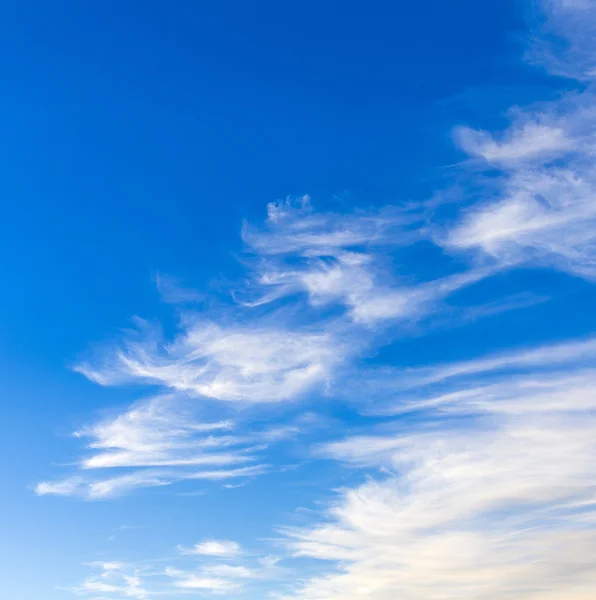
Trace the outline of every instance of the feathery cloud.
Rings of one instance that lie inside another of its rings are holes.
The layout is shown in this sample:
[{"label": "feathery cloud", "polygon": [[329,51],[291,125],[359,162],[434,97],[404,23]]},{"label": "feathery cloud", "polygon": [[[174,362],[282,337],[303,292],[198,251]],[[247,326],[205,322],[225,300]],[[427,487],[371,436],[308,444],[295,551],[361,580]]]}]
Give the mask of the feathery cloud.
[{"label": "feathery cloud", "polygon": [[[448,378],[451,373],[460,374],[438,400],[411,403],[409,409],[416,410],[419,417],[405,428],[398,420],[394,425],[395,432],[359,435],[324,445],[322,454],[358,467],[381,469],[386,474],[342,493],[322,523],[311,527],[286,530],[291,548],[296,555],[338,562],[337,569],[311,580],[292,597],[311,600],[348,600],[366,595],[378,599],[452,598],[481,600],[514,596],[524,600],[575,598],[585,600],[596,592],[596,577],[589,558],[596,552],[596,483],[591,475],[596,468],[595,370],[585,371],[562,361],[561,354],[551,347],[534,351],[468,363],[466,368],[440,367],[435,370]],[[515,376],[491,380],[490,385],[478,385],[478,377],[500,366],[516,366],[524,371]],[[596,361],[596,350],[592,342],[589,359],[593,366]],[[561,367],[557,374],[548,376],[548,367]]]},{"label": "feathery cloud", "polygon": [[[75,433],[76,437],[91,440],[87,448],[93,452],[81,460],[78,473],[63,480],[41,482],[35,487],[38,495],[72,495],[90,499],[113,498],[140,488],[164,486],[187,480],[219,480],[250,477],[263,473],[266,468],[263,464],[244,465],[255,461],[254,446],[264,440],[248,435],[234,435],[230,433],[235,425],[229,421],[203,422],[197,420],[191,411],[182,409],[183,403],[180,398],[171,395],[158,397],[137,404],[125,412],[112,418],[102,420]],[[106,470],[118,470],[119,475],[105,476]],[[90,472],[101,474],[90,476]]]},{"label": "feathery cloud", "polygon": [[182,323],[183,333],[170,344],[163,343],[158,332],[144,322],[138,339],[125,341],[125,347],[107,356],[103,364],[97,367],[86,364],[78,365],[75,369],[101,385],[114,385],[130,381],[149,382],[186,393],[228,401],[267,402],[293,398],[318,383],[322,383],[329,375],[332,367],[341,357],[341,349],[333,345],[330,335],[322,332],[302,332],[263,326],[246,327],[238,326],[224,327],[189,316]]},{"label": "feathery cloud", "polygon": [[[503,266],[530,264],[557,268],[585,278],[594,278],[596,274],[596,191],[594,142],[596,138],[596,112],[593,108],[593,90],[588,90],[579,95],[572,95],[549,106],[543,107],[537,115],[516,117],[521,123],[514,123],[502,142],[495,142],[488,133],[461,129],[458,136],[463,148],[500,169],[500,176],[488,179],[487,200],[473,205],[460,215],[441,242],[448,251],[478,251]],[[539,125],[541,121],[550,124]]]}]

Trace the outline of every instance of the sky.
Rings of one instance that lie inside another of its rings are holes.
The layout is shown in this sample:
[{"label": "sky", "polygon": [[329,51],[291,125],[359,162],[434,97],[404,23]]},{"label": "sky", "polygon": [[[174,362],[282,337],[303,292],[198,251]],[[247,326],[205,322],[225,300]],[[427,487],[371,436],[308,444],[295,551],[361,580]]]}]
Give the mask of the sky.
[{"label": "sky", "polygon": [[299,2],[27,2],[1,5],[2,167],[0,370],[3,416],[0,420],[0,527],[1,595],[12,600],[183,600],[190,598],[305,600],[590,600],[596,597],[596,107],[596,2],[590,0]]}]

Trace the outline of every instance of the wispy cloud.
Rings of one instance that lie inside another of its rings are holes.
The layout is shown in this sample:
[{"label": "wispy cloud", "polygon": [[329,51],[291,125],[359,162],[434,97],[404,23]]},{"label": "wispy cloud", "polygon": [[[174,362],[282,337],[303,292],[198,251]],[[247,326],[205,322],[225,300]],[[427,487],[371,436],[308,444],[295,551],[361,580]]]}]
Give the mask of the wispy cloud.
[{"label": "wispy cloud", "polygon": [[551,54],[541,56],[555,71],[566,72],[582,80],[574,91],[564,93],[556,100],[521,109],[517,106],[510,111],[511,125],[504,132],[496,133],[461,127],[456,130],[456,138],[463,150],[476,159],[471,165],[478,176],[485,167],[488,176],[484,178],[486,200],[474,203],[459,215],[440,242],[448,251],[465,251],[475,258],[492,259],[498,264],[508,267],[529,264],[557,268],[588,279],[596,278],[596,151],[596,115],[593,79],[596,75],[596,7],[593,2],[548,0],[542,3],[546,20],[543,25],[554,37],[540,37],[541,43],[550,42]]},{"label": "wispy cloud", "polygon": [[[366,595],[381,600],[393,598],[467,598],[479,600],[514,596],[521,599],[587,599],[596,589],[596,577],[589,558],[596,550],[594,511],[596,504],[596,485],[591,474],[596,469],[595,370],[584,371],[561,358],[566,345],[467,363],[464,367],[437,367],[438,376],[426,381],[451,379],[450,387],[439,398],[430,396],[409,405],[420,416],[406,427],[397,420],[394,433],[362,434],[323,446],[323,455],[360,467],[383,469],[385,475],[343,492],[320,526],[285,531],[295,555],[339,562],[338,568],[327,575],[313,578],[292,598],[346,600]],[[508,365],[524,372],[479,386],[478,378]],[[594,343],[577,345],[583,357],[590,346],[590,363],[596,362]],[[556,374],[548,373],[553,366],[560,369]]]},{"label": "wispy cloud", "polygon": [[536,4],[542,11],[537,25],[533,27],[533,35],[527,56],[530,61],[543,66],[552,74],[582,81],[593,81],[596,76],[596,44],[594,36],[596,17],[596,7],[592,0],[539,0]]},{"label": "wispy cloud", "polygon": [[241,236],[249,247],[259,255],[267,256],[312,253],[316,255],[360,246],[408,244],[419,237],[417,225],[424,221],[419,207],[412,206],[401,209],[390,207],[376,212],[330,213],[321,214],[314,211],[308,196],[297,199],[289,199],[268,204],[267,209],[267,219],[260,229],[245,223]]},{"label": "wispy cloud", "polygon": [[163,301],[169,304],[184,304],[200,302],[205,299],[205,294],[182,286],[180,282],[175,278],[158,272],[155,276],[155,283],[158,291]]},{"label": "wispy cloud", "polygon": [[182,321],[183,333],[170,344],[163,342],[160,333],[143,321],[137,338],[126,340],[123,348],[108,354],[98,367],[83,363],[75,369],[101,385],[119,384],[131,381],[149,382],[179,391],[227,401],[267,402],[293,398],[326,379],[335,363],[341,359],[341,348],[334,345],[330,334],[318,331],[298,331],[263,325],[248,326],[234,325],[226,327],[208,322],[189,314]]},{"label": "wispy cloud", "polygon": [[77,496],[89,500],[100,500],[118,497],[138,489],[166,486],[183,481],[221,481],[230,479],[251,477],[263,474],[267,469],[267,465],[261,464],[252,466],[230,469],[225,469],[194,471],[152,470],[135,471],[128,474],[105,478],[90,478],[78,476],[70,477],[64,480],[40,482],[34,489],[38,495],[50,495]]},{"label": "wispy cloud", "polygon": [[[74,433],[77,437],[90,440],[87,448],[93,452],[81,459],[78,474],[62,480],[40,482],[35,491],[40,495],[73,495],[91,499],[100,499],[118,496],[138,488],[166,486],[176,482],[188,480],[209,480],[214,481],[255,476],[267,469],[264,464],[252,464],[256,459],[254,449],[258,439],[249,433],[244,435],[232,434],[234,425],[231,421],[200,422],[191,411],[181,409],[184,403],[175,396],[161,396],[138,404],[124,413],[102,421]],[[119,475],[105,476],[106,471],[118,470]],[[89,472],[100,472],[92,477]],[[259,437],[257,442],[262,443],[263,439]]]},{"label": "wispy cloud", "polygon": [[521,162],[552,158],[574,149],[574,141],[568,138],[564,128],[542,123],[534,117],[534,120],[525,120],[506,131],[502,140],[495,140],[493,136],[485,131],[478,131],[465,127],[455,129],[455,137],[462,149],[471,155],[485,159],[487,162],[498,165],[517,165]]},{"label": "wispy cloud", "polygon": [[80,466],[84,469],[148,466],[152,467],[173,466],[214,465],[224,465],[243,461],[239,457],[221,452],[222,448],[234,446],[238,439],[226,434],[233,428],[233,422],[225,421],[201,423],[196,421],[190,413],[181,410],[177,398],[170,396],[162,396],[134,406],[126,412],[113,418],[102,421],[75,433],[77,437],[91,440],[88,447],[96,453],[83,459]]},{"label": "wispy cloud", "polygon": [[190,548],[179,547],[179,551],[183,554],[198,555],[225,557],[235,557],[241,554],[241,547],[237,542],[226,540],[205,540]]},{"label": "wispy cloud", "polygon": [[130,567],[122,562],[107,562],[103,563],[93,563],[89,565],[100,572],[88,577],[79,585],[70,590],[80,596],[91,596],[95,598],[133,598],[139,600],[149,600],[150,592],[143,584],[140,570]]},{"label": "wispy cloud", "polygon": [[[278,565],[279,559],[272,555],[259,557],[253,553],[240,557],[240,546],[235,542],[230,541],[220,542],[212,540],[198,545],[212,551],[191,553],[183,552],[180,557],[147,561],[138,563],[118,561],[94,562],[86,565],[94,571],[78,585],[64,589],[72,592],[76,595],[97,598],[116,600],[123,598],[134,598],[138,600],[146,600],[157,597],[178,598],[182,595],[191,594],[210,595],[239,594],[248,589],[264,594],[264,587],[275,578],[283,578],[283,571]],[[233,546],[239,552],[216,552],[222,549],[230,550]],[[219,562],[212,561],[219,558]]]},{"label": "wispy cloud", "polygon": [[243,237],[249,248],[257,257],[252,280],[252,297],[242,300],[247,306],[260,306],[290,295],[305,294],[311,306],[318,308],[333,306],[345,308],[348,321],[356,325],[371,326],[379,323],[419,318],[437,309],[440,301],[459,289],[479,281],[495,271],[486,269],[465,270],[436,280],[417,280],[413,275],[396,277],[387,263],[388,252],[428,239],[425,205],[390,207],[374,212],[355,212],[351,214],[315,213],[307,198],[297,203],[290,200],[270,204],[268,210],[269,217],[262,229],[244,226]]},{"label": "wispy cloud", "polygon": [[590,106],[593,96],[591,91],[577,97],[570,98],[544,110],[554,113],[562,110],[563,114],[548,117],[557,123],[556,127],[532,126],[532,133],[527,132],[528,124],[522,125],[522,129],[508,134],[510,142],[496,143],[487,134],[465,130],[459,135],[466,140],[465,148],[502,168],[501,177],[492,180],[492,189],[486,202],[474,205],[460,217],[443,241],[445,247],[451,250],[480,251],[503,265],[514,266],[525,263],[556,267],[583,277],[594,278],[596,274],[596,212],[594,167],[596,155],[593,150],[596,128],[596,112]]},{"label": "wispy cloud", "polygon": [[[316,213],[305,198],[301,202],[287,201],[269,204],[267,221],[260,228],[245,226],[243,236],[249,248],[249,287],[262,293],[259,300],[251,303],[231,303],[225,310],[211,315],[186,309],[179,312],[178,334],[167,340],[159,326],[135,317],[135,329],[126,332],[119,346],[101,349],[93,360],[78,364],[74,369],[100,385],[151,384],[168,391],[158,398],[141,402],[119,416],[83,429],[75,435],[88,442],[89,454],[80,461],[79,471],[63,480],[40,482],[35,490],[41,495],[72,495],[90,499],[115,497],[139,488],[167,486],[180,481],[244,478],[262,473],[267,466],[258,464],[254,437],[231,435],[229,421],[198,422],[192,410],[182,409],[196,399],[247,405],[297,400],[312,392],[331,394],[335,379],[352,366],[375,338],[377,324],[420,320],[438,310],[444,298],[495,273],[495,266],[467,268],[438,278],[412,279],[401,283],[389,270],[382,253],[423,238],[423,210],[406,206],[376,212]],[[292,423],[260,432],[259,445],[273,443],[295,433]],[[314,313],[307,324],[300,314],[312,309]],[[107,469],[121,469],[117,475],[104,476]],[[286,296],[286,302],[279,306],[273,300]]]}]

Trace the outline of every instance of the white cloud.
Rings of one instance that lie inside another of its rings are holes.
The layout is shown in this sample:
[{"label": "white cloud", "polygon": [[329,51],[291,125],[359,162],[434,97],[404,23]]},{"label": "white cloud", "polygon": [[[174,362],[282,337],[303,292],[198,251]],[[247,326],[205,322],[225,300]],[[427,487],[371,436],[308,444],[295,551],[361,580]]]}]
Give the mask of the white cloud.
[{"label": "white cloud", "polygon": [[56,481],[42,481],[35,488],[37,495],[57,495],[81,497],[90,500],[115,498],[142,488],[167,486],[185,481],[220,482],[238,480],[236,485],[226,484],[225,487],[239,487],[246,484],[249,479],[267,472],[270,468],[260,460],[269,446],[292,440],[309,432],[306,425],[315,428],[319,426],[312,416],[274,425],[269,423],[259,426],[240,425],[229,420],[206,421],[197,418],[197,406],[193,399],[167,395],[136,403],[125,412],[101,420],[76,432],[75,437],[88,441],[86,448],[91,452],[78,461],[76,474]]},{"label": "white cloud", "polygon": [[423,283],[397,285],[388,281],[388,275],[381,276],[373,263],[373,255],[351,253],[314,261],[310,260],[303,271],[273,273],[269,272],[261,278],[261,282],[267,285],[283,285],[287,290],[302,289],[308,293],[310,302],[315,308],[334,303],[342,304],[347,308],[350,319],[356,324],[366,326],[392,320],[396,321],[414,319],[428,314],[437,308],[439,301],[457,290],[480,280],[492,272],[486,269],[478,269]]},{"label": "white cloud", "polygon": [[340,251],[360,246],[408,243],[419,236],[414,228],[408,229],[422,220],[419,209],[401,210],[391,207],[378,212],[345,214],[335,213],[315,213],[307,196],[297,200],[291,199],[282,202],[270,203],[267,208],[268,217],[263,229],[257,229],[245,223],[242,234],[243,239],[252,250],[260,255],[307,254],[323,255],[327,252],[332,255]]},{"label": "white cloud", "polygon": [[[138,329],[126,335],[120,347],[103,350],[96,360],[81,363],[74,369],[100,385],[116,385],[130,382],[149,383],[198,398],[247,403],[282,402],[302,397],[309,391],[327,389],[340,369],[368,348],[369,339],[378,326],[419,320],[441,310],[441,303],[456,292],[491,275],[501,267],[497,265],[474,267],[433,279],[416,277],[412,274],[395,277],[387,252],[427,238],[425,206],[411,206],[345,214],[314,212],[307,200],[297,203],[290,201],[268,205],[268,221],[260,228],[245,226],[243,236],[252,257],[247,297],[208,321],[201,312],[181,311],[178,334],[170,341],[165,339],[159,328],[139,318],[134,319]],[[232,460],[234,456],[174,458],[136,452],[134,457],[146,466],[171,466],[170,460],[182,461]],[[87,467],[101,466],[106,461],[127,463],[132,459],[131,451],[125,450],[96,455],[86,463]],[[305,326],[300,314],[312,308],[309,325]],[[281,307],[270,303],[286,296],[286,303]],[[332,314],[330,308],[341,309]]]},{"label": "white cloud", "polygon": [[82,484],[84,480],[80,477],[74,477],[59,481],[43,481],[37,484],[34,491],[39,495],[52,495],[65,496],[74,495]]},{"label": "white cloud", "polygon": [[[421,319],[439,309],[442,299],[493,274],[498,267],[476,267],[432,280],[396,279],[382,253],[422,238],[423,208],[406,207],[351,214],[315,213],[306,201],[297,206],[291,201],[269,205],[267,222],[261,229],[245,226],[244,237],[259,265],[251,273],[257,289],[280,288],[267,298],[268,292],[256,303],[260,308],[233,305],[208,321],[201,312],[180,311],[178,334],[166,341],[159,327],[135,317],[136,330],[127,332],[120,347],[102,349],[97,360],[79,364],[75,369],[100,385],[116,385],[132,382],[163,387],[171,394],[138,403],[116,418],[103,420],[76,433],[88,442],[89,453],[79,461],[80,472],[59,480],[38,483],[36,493],[70,495],[91,499],[113,498],[143,488],[168,486],[181,481],[219,481],[257,476],[267,469],[256,453],[272,443],[299,433],[300,429],[284,423],[275,430],[230,435],[232,424],[225,420],[205,422],[196,418],[196,411],[210,399],[247,404],[291,401],[314,391],[330,394],[335,380],[369,347],[379,323]],[[283,308],[267,305],[271,299],[298,289],[306,291],[309,307],[299,298],[290,299]],[[310,307],[320,313],[305,325],[299,313]],[[327,308],[332,304],[343,307],[345,313],[329,316]],[[107,469],[119,469],[117,475],[105,475]]]},{"label": "white cloud", "polygon": [[78,476],[55,481],[43,481],[37,484],[34,491],[39,495],[66,495],[80,497],[91,500],[103,499],[116,497],[135,489],[168,485],[173,482],[172,475],[164,472],[139,471],[124,475],[94,480]]},{"label": "white cloud", "polygon": [[515,266],[525,263],[558,268],[583,277],[592,278],[596,277],[596,155],[594,142],[596,138],[596,112],[593,108],[593,92],[589,90],[579,95],[570,95],[550,105],[537,108],[534,113],[517,115],[503,142],[495,142],[487,132],[473,132],[467,129],[460,130],[459,137],[464,149],[476,156],[481,156],[501,169],[500,177],[487,178],[487,200],[478,202],[462,213],[440,243],[450,251],[479,251],[500,265]]},{"label": "white cloud", "polygon": [[205,299],[205,295],[197,291],[183,287],[178,280],[171,276],[157,273],[155,276],[155,283],[158,291],[163,301],[169,304],[184,304],[200,302]]},{"label": "white cloud", "polygon": [[[411,387],[436,383],[455,377],[490,373],[506,370],[518,370],[530,367],[536,367],[552,369],[557,366],[592,364],[596,355],[596,339],[592,337],[584,339],[568,341],[522,350],[516,350],[494,355],[488,357],[443,365],[413,369],[407,372],[402,372],[402,387]],[[392,376],[399,375],[395,372]]]},{"label": "white cloud", "polygon": [[145,586],[141,576],[141,572],[123,563],[108,562],[104,563],[93,563],[89,566],[99,569],[99,573],[89,576],[79,585],[70,590],[76,595],[98,598],[97,594],[102,594],[102,598],[111,598],[115,600],[122,598],[133,598],[137,600],[149,600],[150,592]]},{"label": "white cloud", "polygon": [[334,364],[341,359],[341,348],[335,346],[329,334],[318,332],[309,333],[262,326],[249,327],[235,326],[225,328],[188,317],[182,325],[183,333],[170,344],[161,343],[158,333],[144,323],[144,339],[127,341],[124,348],[107,357],[105,364],[95,367],[88,364],[79,365],[76,370],[102,385],[117,384],[129,381],[143,381],[150,382],[182,392],[228,401],[267,402],[293,398],[329,377]]},{"label": "white cloud", "polygon": [[596,6],[592,0],[540,0],[539,4],[542,8],[542,18],[535,30],[528,56],[531,61],[544,66],[552,74],[586,82],[593,81],[596,76],[596,39],[594,35],[596,31]]},{"label": "white cloud", "polygon": [[434,280],[425,280],[410,274],[395,275],[389,259],[389,253],[428,238],[426,205],[394,207],[376,212],[357,212],[345,215],[333,213],[315,213],[309,205],[286,202],[269,205],[269,218],[262,229],[245,227],[243,237],[249,248],[256,256],[250,293],[237,299],[246,306],[262,306],[289,296],[306,295],[311,306],[316,309],[332,306],[345,308],[346,324],[369,327],[385,323],[418,319],[440,309],[440,302],[458,290],[491,274],[493,270],[473,269]]},{"label": "white cloud", "polygon": [[232,580],[189,573],[175,569],[169,569],[165,572],[175,580],[174,584],[177,588],[207,591],[216,594],[222,594],[231,592],[238,589],[239,587],[236,581]]},{"label": "white cloud", "polygon": [[235,565],[221,564],[219,565],[212,565],[204,568],[205,572],[217,576],[226,577],[232,579],[250,579],[255,578],[258,574],[257,570],[241,565]]},{"label": "white cloud", "polygon": [[[196,546],[201,552],[183,552],[179,558],[156,559],[134,563],[110,561],[86,563],[94,571],[78,585],[70,588],[60,588],[81,596],[88,596],[95,600],[101,599],[106,600],[121,600],[125,598],[134,598],[138,600],[147,600],[159,597],[178,598],[187,595],[205,595],[238,594],[250,590],[262,597],[267,596],[266,587],[275,579],[279,580],[285,574],[278,565],[279,559],[273,556],[260,557],[252,552],[244,556],[239,545],[232,541],[207,540]],[[221,562],[222,558],[235,563]],[[162,567],[163,562],[168,566]]]},{"label": "white cloud", "polygon": [[75,433],[77,437],[90,439],[89,448],[98,452],[82,460],[81,467],[87,469],[148,466],[153,467],[207,465],[226,465],[244,461],[249,458],[238,454],[217,452],[212,451],[235,445],[235,437],[220,434],[227,433],[234,425],[228,421],[205,423],[196,422],[192,414],[179,410],[180,401],[174,397],[163,396],[136,405],[126,412],[112,419],[108,419]]},{"label": "white cloud", "polygon": [[[79,473],[61,480],[40,482],[35,488],[38,495],[69,495],[92,499],[114,498],[141,488],[166,486],[183,481],[220,481],[229,479],[254,477],[266,471],[266,464],[256,464],[255,444],[275,440],[267,437],[268,432],[247,432],[242,435],[232,435],[233,423],[227,420],[206,422],[197,419],[190,403],[176,396],[161,396],[137,403],[124,413],[100,421],[75,433],[78,438],[90,440],[87,447],[92,452],[79,462]],[[117,475],[105,475],[115,470]]]},{"label": "white cloud", "polygon": [[478,282],[493,273],[495,269],[478,268],[414,286],[397,289],[378,289],[365,296],[352,298],[352,316],[356,322],[364,324],[373,324],[379,321],[395,319],[410,319],[424,316],[436,310],[440,301],[458,290]]},{"label": "white cloud", "polygon": [[115,498],[139,489],[166,486],[183,481],[201,480],[206,481],[221,481],[231,479],[253,477],[263,474],[267,469],[267,465],[260,464],[254,466],[231,469],[225,469],[194,471],[141,470],[113,477],[91,479],[77,476],[55,481],[43,481],[36,485],[35,492],[39,495],[68,495],[77,496],[89,500],[98,500]]},{"label": "white cloud", "polygon": [[217,481],[243,477],[250,477],[262,474],[267,471],[268,465],[261,464],[252,466],[224,470],[198,471],[193,473],[188,476],[188,479]]},{"label": "white cloud", "polygon": [[567,137],[567,132],[562,128],[530,121],[514,127],[506,132],[506,139],[497,142],[490,133],[483,131],[476,131],[466,127],[456,129],[456,138],[462,148],[471,155],[481,157],[491,163],[502,163],[514,165],[520,161],[529,159],[554,157],[565,152],[573,149],[575,143]]},{"label": "white cloud", "polygon": [[[478,358],[451,363],[429,366],[402,368],[380,365],[374,368],[355,371],[344,379],[338,393],[343,397],[359,404],[362,411],[372,415],[392,415],[419,410],[441,404],[445,407],[454,402],[462,404],[468,400],[470,406],[479,394],[492,398],[497,389],[490,386],[495,381],[502,385],[502,378],[508,378],[514,387],[517,376],[522,379],[528,369],[532,369],[534,374],[540,373],[540,381],[527,380],[522,385],[531,387],[535,382],[538,390],[541,381],[553,385],[551,378],[557,376],[563,387],[569,369],[575,368],[574,385],[580,385],[581,378],[588,381],[596,364],[596,340],[592,337],[583,339],[559,342],[555,344],[504,352]],[[471,384],[464,390],[452,389],[462,381],[467,381]]]},{"label": "white cloud", "polygon": [[463,149],[474,157],[484,159],[491,170],[484,179],[486,200],[477,202],[458,216],[454,225],[440,242],[449,251],[464,250],[484,259],[489,257],[502,265],[532,264],[557,268],[592,280],[596,274],[596,116],[593,78],[596,74],[596,4],[590,0],[541,0],[542,17],[532,45],[532,56],[557,74],[582,80],[576,91],[562,93],[555,101],[510,110],[511,126],[499,134],[462,127],[456,130],[456,137]]},{"label": "white cloud", "polygon": [[[205,558],[216,559],[235,560],[234,564],[223,562],[214,563],[202,562],[193,570],[170,567],[166,568],[165,574],[172,579],[175,587],[185,589],[203,590],[214,594],[231,593],[239,593],[251,587],[255,590],[259,590],[260,598],[268,595],[263,591],[262,584],[283,576],[283,572],[278,565],[279,559],[270,555],[260,558],[245,556],[239,544],[226,540],[205,540],[190,550],[182,551],[183,556],[193,556],[200,560]],[[237,563],[240,558],[245,562],[242,564]]]},{"label": "white cloud", "polygon": [[[523,352],[467,363],[465,369],[449,365],[434,369],[449,386],[438,399],[432,396],[437,378],[429,378],[419,400],[410,405],[420,415],[406,427],[398,420],[394,425],[395,432],[360,435],[325,445],[320,451],[326,456],[360,467],[382,469],[385,475],[353,489],[344,490],[321,524],[287,530],[290,546],[296,555],[339,562],[337,568],[309,580],[303,588],[288,597],[312,600],[348,600],[366,596],[379,600],[404,598],[491,600],[512,597],[522,600],[586,600],[596,592],[596,577],[591,558],[596,550],[596,530],[593,526],[596,503],[596,483],[591,474],[596,470],[596,370],[580,368],[562,356],[569,344]],[[519,374],[482,381],[482,377],[506,366],[519,368]],[[596,348],[580,342],[576,353],[596,363]]]},{"label": "white cloud", "polygon": [[211,556],[224,557],[235,557],[241,554],[241,547],[237,542],[226,540],[205,540],[202,542],[197,544],[190,549],[181,547],[178,548],[182,554],[187,554]]}]

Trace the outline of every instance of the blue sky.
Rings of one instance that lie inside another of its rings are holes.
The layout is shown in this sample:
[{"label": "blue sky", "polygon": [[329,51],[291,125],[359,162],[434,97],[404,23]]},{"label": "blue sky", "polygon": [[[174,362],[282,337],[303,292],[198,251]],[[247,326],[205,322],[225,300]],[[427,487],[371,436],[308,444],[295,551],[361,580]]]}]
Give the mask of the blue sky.
[{"label": "blue sky", "polygon": [[2,7],[3,148],[1,236],[3,260],[0,331],[0,368],[5,414],[0,423],[3,595],[13,600],[237,598],[241,600],[395,600],[587,600],[595,597],[596,506],[596,314],[596,117],[594,101],[596,4],[591,0],[559,0],[445,3],[235,2],[56,3],[28,2]]}]

